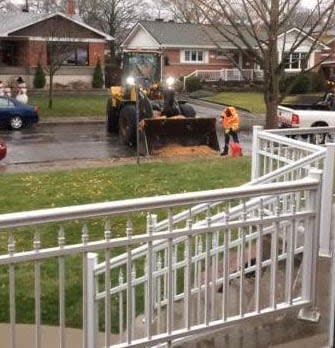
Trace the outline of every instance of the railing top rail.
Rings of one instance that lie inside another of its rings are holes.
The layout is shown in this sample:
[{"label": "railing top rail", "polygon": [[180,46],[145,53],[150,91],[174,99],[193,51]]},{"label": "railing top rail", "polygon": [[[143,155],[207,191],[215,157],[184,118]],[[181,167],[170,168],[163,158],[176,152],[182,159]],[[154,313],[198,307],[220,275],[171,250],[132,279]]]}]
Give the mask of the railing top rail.
[{"label": "railing top rail", "polygon": [[189,74],[184,76],[184,80],[196,74],[197,74],[198,70],[197,70],[193,71],[193,72]]},{"label": "railing top rail", "polygon": [[[281,136],[285,134],[286,133],[277,133],[271,130],[262,130],[258,132],[258,135],[263,139],[279,143],[284,145],[291,146],[298,149],[311,151],[312,152],[325,151],[324,147],[317,145],[304,142],[290,138],[285,137]],[[306,134],[307,130],[305,128],[305,132],[300,134]],[[292,134],[296,134],[293,131]]]},{"label": "railing top rail", "polygon": [[214,69],[206,69],[202,70],[197,70],[199,74],[200,73],[205,72],[205,73],[209,72],[218,73],[222,70]]},{"label": "railing top rail", "polygon": [[[256,179],[251,181],[241,187],[243,187],[249,185],[258,185],[262,183],[264,184],[269,182],[269,181],[286,173],[287,173],[287,168],[288,167],[284,166],[282,167],[277,169]],[[298,168],[303,164],[306,164],[304,165],[310,164],[323,157],[325,153],[325,149],[322,149],[322,151],[317,152],[310,155],[289,165],[291,171]]]},{"label": "railing top rail", "polygon": [[302,185],[307,189],[314,189],[317,185],[319,181],[309,178],[294,181],[281,183],[276,183],[230,188],[196,192],[132,199],[92,204],[38,210],[4,214],[0,215],[0,229],[17,227],[29,225],[36,225],[48,223],[68,221],[78,219],[90,218],[115,215],[140,211],[181,206],[197,203],[195,202],[209,203],[221,200],[239,199],[286,192],[300,190]]},{"label": "railing top rail", "polygon": [[335,127],[329,127],[331,126],[327,127],[318,127],[298,128],[288,128],[274,129],[270,129],[266,130],[267,132],[278,135],[299,135],[310,134],[331,133],[335,133]]}]

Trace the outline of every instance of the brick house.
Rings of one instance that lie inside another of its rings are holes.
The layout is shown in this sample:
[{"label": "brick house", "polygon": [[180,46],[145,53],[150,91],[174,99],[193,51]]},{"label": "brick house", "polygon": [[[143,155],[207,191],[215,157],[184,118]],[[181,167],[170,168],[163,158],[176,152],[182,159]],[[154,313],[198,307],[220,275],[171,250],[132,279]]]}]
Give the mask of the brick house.
[{"label": "brick house", "polygon": [[81,81],[91,86],[92,77],[94,69],[98,60],[104,65],[104,52],[106,44],[112,37],[85,24],[75,15],[68,15],[60,12],[51,14],[39,14],[24,12],[0,13],[0,80],[5,81],[9,81],[20,76],[27,82],[28,88],[32,86],[36,67],[39,63],[44,67],[48,65],[48,61],[50,57],[50,48],[51,42],[57,42],[65,45],[67,52],[61,67],[54,76],[54,83],[59,83],[65,85],[75,81]]},{"label": "brick house", "polygon": [[[158,52],[161,57],[161,76],[165,77],[169,75],[176,77],[184,76],[196,71],[227,70],[236,70],[236,66],[244,71],[251,72],[253,76],[262,76],[256,72],[261,72],[260,68],[253,60],[224,38],[213,26],[200,24],[178,23],[172,21],[166,22],[159,20],[153,21],[141,21],[136,24],[122,44],[123,52]],[[301,62],[309,50],[314,39],[311,37],[307,37],[297,50],[287,58],[286,71],[295,73],[301,70]],[[278,40],[279,52],[283,52],[288,51],[290,42],[294,42],[294,38],[300,32],[297,28],[293,28],[284,34],[279,36]],[[321,51],[326,52],[330,49],[325,45],[319,42],[316,48],[312,53],[307,64],[310,67],[314,65],[319,57]],[[251,46],[254,39],[250,36]],[[244,47],[240,41],[237,45]]]}]

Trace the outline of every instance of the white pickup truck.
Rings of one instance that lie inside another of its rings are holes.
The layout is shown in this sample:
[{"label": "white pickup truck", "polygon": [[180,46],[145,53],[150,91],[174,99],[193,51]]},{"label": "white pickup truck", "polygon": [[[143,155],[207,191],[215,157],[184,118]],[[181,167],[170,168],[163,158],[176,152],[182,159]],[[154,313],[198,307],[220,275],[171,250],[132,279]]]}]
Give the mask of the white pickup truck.
[{"label": "white pickup truck", "polygon": [[291,128],[320,127],[335,126],[335,102],[334,94],[328,92],[322,99],[310,104],[282,104],[278,106],[277,113],[278,127],[283,128]]}]

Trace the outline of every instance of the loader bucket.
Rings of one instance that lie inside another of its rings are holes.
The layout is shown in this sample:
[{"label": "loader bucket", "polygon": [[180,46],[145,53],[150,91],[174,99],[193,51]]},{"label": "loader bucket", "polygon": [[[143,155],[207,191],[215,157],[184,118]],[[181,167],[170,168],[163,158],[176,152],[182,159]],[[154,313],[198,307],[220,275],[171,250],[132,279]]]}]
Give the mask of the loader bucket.
[{"label": "loader bucket", "polygon": [[169,145],[190,146],[194,146],[205,145],[215,150],[219,150],[219,146],[216,131],[216,118],[158,118],[156,119],[145,119],[143,123],[142,134],[141,138],[144,143],[142,148],[145,148],[147,154],[151,154],[158,149]]}]

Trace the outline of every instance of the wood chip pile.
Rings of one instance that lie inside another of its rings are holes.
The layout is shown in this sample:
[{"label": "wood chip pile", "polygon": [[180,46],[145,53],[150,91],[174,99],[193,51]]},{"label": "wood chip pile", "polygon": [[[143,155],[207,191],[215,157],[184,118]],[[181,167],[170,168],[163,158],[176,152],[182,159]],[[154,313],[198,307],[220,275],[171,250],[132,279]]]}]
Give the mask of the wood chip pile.
[{"label": "wood chip pile", "polygon": [[157,148],[152,151],[152,155],[157,156],[171,157],[172,156],[205,155],[213,155],[218,154],[218,152],[211,148],[205,145],[193,146],[182,146],[175,144],[170,144],[170,145],[159,148]]}]

